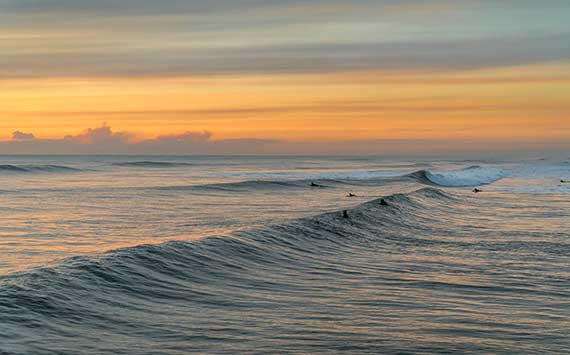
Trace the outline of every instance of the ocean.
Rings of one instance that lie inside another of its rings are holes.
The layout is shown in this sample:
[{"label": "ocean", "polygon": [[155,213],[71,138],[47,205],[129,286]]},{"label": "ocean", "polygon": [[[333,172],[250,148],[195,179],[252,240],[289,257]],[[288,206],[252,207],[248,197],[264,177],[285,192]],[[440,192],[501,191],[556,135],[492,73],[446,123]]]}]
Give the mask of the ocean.
[{"label": "ocean", "polygon": [[357,157],[253,157],[94,156],[0,156],[0,354],[374,354],[568,354],[570,350],[570,182],[570,161],[557,159],[496,160],[452,160]]}]

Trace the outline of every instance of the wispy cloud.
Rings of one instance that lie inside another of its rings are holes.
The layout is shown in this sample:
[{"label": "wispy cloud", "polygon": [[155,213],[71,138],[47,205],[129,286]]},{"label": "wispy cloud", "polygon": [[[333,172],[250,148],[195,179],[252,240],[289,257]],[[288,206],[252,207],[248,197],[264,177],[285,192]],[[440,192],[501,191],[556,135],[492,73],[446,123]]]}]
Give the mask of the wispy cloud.
[{"label": "wispy cloud", "polygon": [[[340,1],[261,0],[161,1],[139,0],[20,0],[16,1],[0,0],[0,41],[3,51],[0,61],[0,77],[171,76],[229,74],[288,73],[316,73],[352,70],[450,70],[512,66],[570,59],[570,34],[560,14],[570,10],[570,2],[552,1],[547,5],[525,0],[495,2],[459,0],[455,1],[383,0]],[[448,18],[441,22],[442,13]]]},{"label": "wispy cloud", "polygon": [[570,43],[570,33],[540,37],[437,41],[390,43],[354,43],[289,45],[245,46],[237,48],[215,48],[199,49],[171,48],[167,49],[137,48],[95,52],[90,50],[60,52],[47,50],[30,55],[7,54],[0,57],[0,77],[98,77],[116,77],[159,76],[170,77],[200,75],[226,75],[280,73],[323,73],[368,70],[384,71],[421,70],[463,70],[528,65],[539,63],[570,60],[570,47],[562,43]]}]

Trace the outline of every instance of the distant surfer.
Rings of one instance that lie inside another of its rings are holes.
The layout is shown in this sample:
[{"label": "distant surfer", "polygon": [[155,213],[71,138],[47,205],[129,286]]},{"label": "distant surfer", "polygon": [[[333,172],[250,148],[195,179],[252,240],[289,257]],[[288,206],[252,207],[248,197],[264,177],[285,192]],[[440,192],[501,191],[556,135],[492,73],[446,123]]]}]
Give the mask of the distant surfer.
[{"label": "distant surfer", "polygon": [[317,184],[315,182],[311,182],[310,186],[313,187],[324,187],[323,185]]},{"label": "distant surfer", "polygon": [[352,197],[356,197],[357,195],[352,193],[348,193],[347,197],[351,198]]},{"label": "distant surfer", "polygon": [[471,191],[474,193],[480,193],[483,191],[481,189],[477,188],[476,188]]},{"label": "distant surfer", "polygon": [[380,205],[385,206],[389,206],[388,202],[384,199],[381,199],[380,204]]},{"label": "distant surfer", "polygon": [[563,179],[561,179],[560,182],[563,183],[570,183],[570,181],[567,181]]},{"label": "distant surfer", "polygon": [[343,218],[348,219],[349,217],[348,212],[347,210],[343,210]]}]

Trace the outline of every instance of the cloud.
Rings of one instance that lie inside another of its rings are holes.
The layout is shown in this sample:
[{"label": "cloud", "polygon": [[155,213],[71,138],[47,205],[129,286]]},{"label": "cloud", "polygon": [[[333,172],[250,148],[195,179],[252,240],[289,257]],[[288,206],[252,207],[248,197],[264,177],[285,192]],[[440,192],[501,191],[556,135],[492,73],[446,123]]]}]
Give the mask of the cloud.
[{"label": "cloud", "polygon": [[[230,12],[242,11],[249,12],[261,9],[272,8],[283,11],[301,6],[305,9],[334,7],[347,3],[347,0],[312,0],[308,2],[304,0],[211,0],[207,1],[199,0],[164,0],[160,1],[150,0],[99,0],[95,1],[89,0],[0,0],[0,9],[20,14],[33,14],[38,12],[59,14],[66,13],[73,13],[86,15],[91,14],[97,14],[111,16],[141,16],[156,15],[205,13],[209,14],[214,13],[218,14]],[[362,6],[372,6],[376,3],[391,4],[394,0],[359,0]],[[421,4],[422,0],[399,0],[406,2],[410,7],[412,3]]]},{"label": "cloud", "polygon": [[75,136],[69,135],[64,137],[64,141],[76,144],[88,144],[92,145],[107,144],[127,144],[132,136],[128,133],[124,132],[113,132],[111,128],[104,123],[103,126],[98,128],[92,129],[90,128],[80,134]]},{"label": "cloud", "polygon": [[100,127],[90,128],[79,134],[66,136],[60,139],[48,139],[36,138],[32,133],[15,132],[11,141],[0,141],[0,154],[253,154],[264,151],[268,146],[276,145],[279,141],[248,138],[244,139],[214,140],[212,132],[185,132],[180,134],[164,135],[151,139],[137,140],[135,136],[128,132],[116,132],[105,124]]},{"label": "cloud", "polygon": [[34,134],[29,133],[25,133],[21,131],[14,131],[12,135],[12,139],[17,141],[26,140],[31,140],[35,139],[35,138]]},{"label": "cloud", "polygon": [[[570,36],[565,15],[570,9],[570,2],[552,0],[547,7],[535,1],[507,0],[498,2],[462,0],[421,1],[417,0],[361,0],[357,1],[325,0],[304,1],[298,0],[173,0],[161,1],[139,0],[22,0],[14,1],[0,0],[0,27],[3,53],[0,57],[0,77],[96,77],[183,76],[187,75],[331,72],[358,70],[416,70],[471,69],[512,66],[570,59]],[[442,11],[453,11],[453,17],[446,12],[446,21],[441,21]]]},{"label": "cloud", "polygon": [[[211,132],[187,132],[179,134],[159,136],[153,139],[137,140],[129,132],[114,132],[107,124],[97,128],[85,130],[82,134],[67,136],[60,139],[24,139],[0,141],[0,154],[112,154],[175,155],[343,155],[420,156],[438,156],[495,155],[500,154],[560,152],[570,149],[570,142],[557,140],[542,142],[523,140],[478,140],[450,139],[446,140],[412,139],[358,140],[312,142],[308,141],[300,142],[247,138],[237,139],[216,140]],[[22,133],[28,137],[34,135]]]},{"label": "cloud", "polygon": [[[467,70],[506,67],[570,60],[570,47],[562,44],[570,42],[570,32],[552,35],[531,37],[512,37],[488,39],[415,41],[387,43],[367,42],[258,45],[253,44],[236,48],[156,48],[146,47],[133,49],[127,52],[110,50],[97,53],[70,51],[39,52],[32,56],[11,54],[0,57],[0,77],[154,77],[171,77],[201,75],[219,75],[305,73],[327,73],[368,70],[382,71],[423,70]],[[37,58],[42,57],[41,63]]]}]

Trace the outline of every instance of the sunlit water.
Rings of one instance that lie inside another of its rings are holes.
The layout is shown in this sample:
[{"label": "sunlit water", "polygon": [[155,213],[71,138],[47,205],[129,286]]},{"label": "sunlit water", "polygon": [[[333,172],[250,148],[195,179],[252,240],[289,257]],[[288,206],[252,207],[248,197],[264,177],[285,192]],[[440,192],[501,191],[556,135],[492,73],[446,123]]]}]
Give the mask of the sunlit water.
[{"label": "sunlit water", "polygon": [[[384,353],[468,353],[565,354],[570,347],[570,185],[559,180],[570,179],[570,165],[567,161],[548,160],[517,162],[392,160],[375,158],[221,157],[0,157],[0,298],[0,354],[126,354],[255,353],[304,354],[327,353],[373,354]],[[483,192],[476,195],[470,191],[477,185]],[[349,218],[343,218],[341,211],[347,209]]]}]

